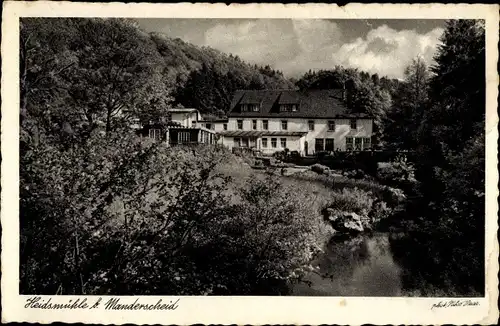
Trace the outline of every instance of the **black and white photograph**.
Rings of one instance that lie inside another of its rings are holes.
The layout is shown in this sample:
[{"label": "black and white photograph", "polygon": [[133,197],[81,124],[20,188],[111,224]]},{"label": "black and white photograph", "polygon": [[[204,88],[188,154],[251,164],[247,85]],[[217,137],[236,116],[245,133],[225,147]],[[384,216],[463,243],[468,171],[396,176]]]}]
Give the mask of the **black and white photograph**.
[{"label": "black and white photograph", "polygon": [[476,305],[474,299],[487,296],[486,275],[486,38],[485,19],[299,18],[199,18],[97,17],[20,17],[18,26],[19,108],[2,106],[2,117],[5,110],[19,110],[19,245],[18,290],[22,296],[205,296],[324,297],[467,298],[461,305]]}]

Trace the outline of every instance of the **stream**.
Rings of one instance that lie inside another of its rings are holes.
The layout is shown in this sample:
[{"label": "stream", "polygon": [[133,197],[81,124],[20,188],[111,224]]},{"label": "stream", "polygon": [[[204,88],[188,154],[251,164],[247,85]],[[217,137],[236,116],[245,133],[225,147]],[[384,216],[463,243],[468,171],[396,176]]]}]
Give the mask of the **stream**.
[{"label": "stream", "polygon": [[344,239],[332,238],[321,255],[312,262],[312,266],[316,267],[315,271],[309,273],[298,283],[291,285],[291,295],[300,296],[401,296],[403,291],[402,278],[402,268],[394,261],[390,246],[388,233],[376,233],[374,234],[364,234]]}]

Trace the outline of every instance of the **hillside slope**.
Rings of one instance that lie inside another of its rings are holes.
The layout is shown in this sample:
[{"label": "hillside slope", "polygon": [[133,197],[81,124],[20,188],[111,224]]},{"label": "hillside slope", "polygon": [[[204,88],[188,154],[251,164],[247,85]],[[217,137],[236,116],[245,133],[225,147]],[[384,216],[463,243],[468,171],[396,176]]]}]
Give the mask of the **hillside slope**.
[{"label": "hillside slope", "polygon": [[199,47],[185,42],[179,38],[173,39],[165,35],[151,32],[150,36],[165,61],[165,74],[172,89],[176,104],[180,104],[186,107],[197,107],[201,112],[212,113],[221,116],[225,115],[229,109],[232,94],[238,89],[289,89],[294,88],[294,84],[284,77],[282,72],[273,70],[268,66],[262,67],[244,62],[237,56],[221,52],[209,47]]}]

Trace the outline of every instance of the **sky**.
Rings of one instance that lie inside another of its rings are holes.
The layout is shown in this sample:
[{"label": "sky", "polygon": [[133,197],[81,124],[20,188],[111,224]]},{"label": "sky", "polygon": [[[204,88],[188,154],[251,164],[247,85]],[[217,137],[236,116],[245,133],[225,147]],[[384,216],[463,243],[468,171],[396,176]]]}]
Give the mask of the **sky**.
[{"label": "sky", "polygon": [[416,57],[420,56],[430,66],[445,25],[445,20],[410,20],[328,19],[305,19],[301,20],[283,19],[167,19],[163,18],[149,19],[137,19],[141,28],[149,32],[160,32],[174,38],[179,38],[199,46],[209,46],[224,52],[233,54],[252,64],[269,65],[274,69],[282,70],[287,77],[298,77],[309,70],[330,69],[337,65],[359,69],[391,78],[402,78],[405,67]]}]

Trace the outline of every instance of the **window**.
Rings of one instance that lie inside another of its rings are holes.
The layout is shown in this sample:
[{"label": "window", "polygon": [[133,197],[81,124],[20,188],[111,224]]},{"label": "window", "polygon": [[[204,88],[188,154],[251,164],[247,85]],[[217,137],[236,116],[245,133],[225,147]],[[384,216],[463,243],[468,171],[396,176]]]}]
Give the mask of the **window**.
[{"label": "window", "polygon": [[329,138],[325,140],[325,150],[328,151],[334,151],[334,140],[333,138]]},{"label": "window", "polygon": [[314,120],[309,120],[308,122],[309,130],[312,131],[314,130]]},{"label": "window", "polygon": [[223,126],[223,130],[227,130],[227,123],[224,123]]},{"label": "window", "polygon": [[257,120],[252,120],[252,129],[255,130],[257,129]]},{"label": "window", "polygon": [[277,138],[271,138],[271,146],[272,148],[276,148],[277,146]]},{"label": "window", "polygon": [[248,138],[242,138],[241,141],[242,139],[241,147],[249,147],[249,143]]},{"label": "window", "polygon": [[280,107],[280,112],[296,112],[298,110],[298,106],[295,104],[281,104]]},{"label": "window", "polygon": [[335,131],[335,121],[331,120],[332,121],[328,121],[328,130],[331,131]]},{"label": "window", "polygon": [[178,143],[189,143],[190,141],[190,133],[188,132],[179,132],[178,135]]},{"label": "window", "polygon": [[283,130],[287,130],[287,125],[288,127],[287,120],[282,120],[281,123],[281,129]]},{"label": "window", "polygon": [[355,119],[350,119],[350,128],[353,129],[357,129],[357,120]]},{"label": "window", "polygon": [[316,138],[315,141],[315,151],[318,152],[323,151],[324,149],[324,140],[320,138]]},{"label": "window", "polygon": [[268,120],[263,120],[262,123],[262,129],[264,130],[268,130]]},{"label": "window", "polygon": [[210,129],[212,129],[212,124],[211,123],[207,123],[205,126],[205,128]]},{"label": "window", "polygon": [[362,138],[354,138],[355,142],[355,150],[360,151],[362,148]]},{"label": "window", "polygon": [[348,151],[353,150],[353,137],[346,137],[346,150]]},{"label": "window", "polygon": [[192,128],[196,127],[196,122],[194,121],[192,121],[191,126]]},{"label": "window", "polygon": [[240,147],[240,138],[234,138],[234,147]]},{"label": "window", "polygon": [[244,129],[243,128],[243,120],[237,120],[237,128],[240,130]]},{"label": "window", "polygon": [[161,138],[161,130],[159,129],[150,129],[149,132],[149,137],[154,139],[157,140],[161,140],[162,136]]},{"label": "window", "polygon": [[247,111],[255,112],[259,112],[259,104],[241,104],[241,112],[249,112]]},{"label": "window", "polygon": [[367,138],[363,138],[363,150],[369,150],[371,147],[371,138],[369,137],[365,137]]},{"label": "window", "polygon": [[267,138],[262,138],[262,146],[263,148],[267,148],[268,144],[268,142]]},{"label": "window", "polygon": [[283,148],[287,148],[287,140],[288,139],[284,138],[279,139],[281,140],[281,147]]}]

